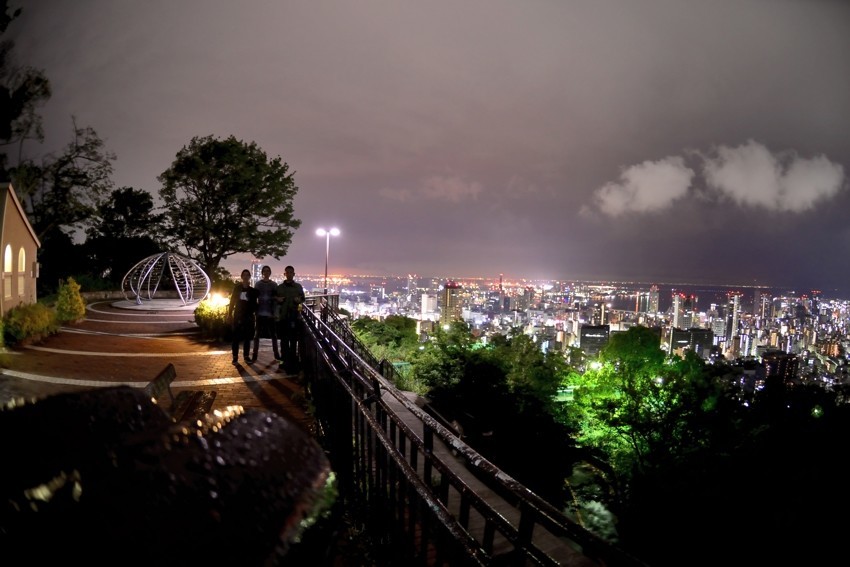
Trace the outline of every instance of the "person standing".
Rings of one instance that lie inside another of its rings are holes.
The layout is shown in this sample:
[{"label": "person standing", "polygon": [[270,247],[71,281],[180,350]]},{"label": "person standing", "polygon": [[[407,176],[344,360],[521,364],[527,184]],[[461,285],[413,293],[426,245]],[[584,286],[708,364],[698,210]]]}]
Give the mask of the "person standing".
[{"label": "person standing", "polygon": [[302,285],[294,280],[295,271],[292,265],[285,267],[285,280],[277,287],[278,315],[278,335],[281,341],[281,353],[283,357],[283,361],[280,366],[288,372],[294,371],[298,368],[297,353],[297,348],[299,336],[299,320],[300,311],[305,300],[305,295]]},{"label": "person standing", "polygon": [[256,326],[253,343],[253,354],[250,362],[255,362],[258,357],[260,338],[271,338],[272,345],[275,361],[281,360],[279,351],[275,315],[277,305],[275,300],[277,293],[277,284],[270,279],[271,269],[268,265],[261,268],[262,279],[255,284],[258,295],[258,302],[256,320]]},{"label": "person standing", "polygon": [[238,353],[241,342],[243,349],[243,357],[246,363],[250,363],[250,344],[255,332],[255,317],[257,309],[257,290],[251,286],[251,272],[246,269],[241,272],[241,282],[235,284],[231,294],[227,312],[227,318],[231,325],[232,337],[232,352],[234,365],[238,364]]}]

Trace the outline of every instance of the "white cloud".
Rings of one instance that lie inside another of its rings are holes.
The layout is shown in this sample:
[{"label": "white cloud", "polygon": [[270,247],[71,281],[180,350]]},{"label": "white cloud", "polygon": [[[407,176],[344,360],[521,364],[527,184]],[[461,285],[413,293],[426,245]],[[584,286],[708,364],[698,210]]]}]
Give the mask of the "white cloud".
[{"label": "white cloud", "polygon": [[671,206],[674,201],[685,196],[695,173],[685,165],[682,157],[672,156],[654,162],[650,161],[624,169],[618,182],[611,182],[596,190],[594,197],[595,203],[601,213],[615,217],[631,212],[640,213],[648,213],[660,211]]},{"label": "white cloud", "polygon": [[[736,147],[718,146],[713,155],[705,156],[698,152],[690,152],[698,159],[702,160],[702,171],[708,191],[702,197],[712,200],[727,199],[740,206],[757,207],[780,212],[802,212],[811,209],[821,202],[831,199],[847,186],[843,166],[820,155],[809,159],[800,157],[793,151],[774,153],[762,144],[750,140]],[[581,214],[591,214],[594,210],[614,218],[629,213],[652,213],[668,208],[678,199],[686,197],[695,172],[684,165],[683,157],[672,156],[654,162],[650,161],[624,169],[618,181],[609,183],[595,191],[593,201],[596,209],[586,206],[582,208]]]},{"label": "white cloud", "polygon": [[714,158],[705,158],[703,171],[708,186],[722,196],[744,206],[762,207],[769,210],[791,212],[802,212],[812,208],[818,203],[834,196],[844,187],[844,171],[841,165],[832,162],[822,155],[809,159],[801,158],[794,152],[774,154],[760,143],[751,140],[735,148],[720,145]]}]

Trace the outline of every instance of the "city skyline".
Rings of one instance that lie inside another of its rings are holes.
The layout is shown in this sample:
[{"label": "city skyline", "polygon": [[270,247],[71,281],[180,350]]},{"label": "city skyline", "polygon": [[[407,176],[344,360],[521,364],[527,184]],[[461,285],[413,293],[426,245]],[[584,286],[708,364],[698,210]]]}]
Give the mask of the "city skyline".
[{"label": "city skyline", "polygon": [[[461,276],[449,274],[373,274],[333,272],[328,274],[329,288],[333,294],[353,282],[369,280],[395,281],[397,285],[405,286],[413,277],[420,285],[427,281],[433,285],[441,285],[451,281],[465,287],[471,283],[477,287],[485,286],[495,289],[503,284],[506,288],[537,287],[557,284],[571,286],[595,286],[645,291],[654,287],[665,290],[669,294],[677,294],[684,290],[689,293],[695,289],[702,289],[712,293],[724,291],[747,294],[759,290],[774,293],[778,296],[793,296],[797,297],[817,295],[825,298],[840,299],[850,298],[850,288],[825,288],[786,286],[735,281],[731,279],[727,281],[669,281],[657,280],[647,281],[629,278],[607,279],[598,280],[575,278],[528,278],[521,276],[510,277],[503,273],[478,275]],[[296,271],[296,280],[312,284],[317,291],[322,292],[324,272],[310,272]],[[261,267],[267,265],[267,261],[254,259],[248,267],[258,274]],[[273,267],[272,280],[284,280],[283,263],[279,272]],[[272,261],[271,266],[277,265]],[[240,262],[237,266],[242,269]]]},{"label": "city skyline", "polygon": [[[709,3],[612,0],[592,3],[494,2],[399,4],[378,1],[297,3],[152,2],[136,5],[95,0],[82,4],[58,2],[16,3],[24,12],[9,28],[17,63],[44,69],[54,93],[43,109],[45,144],[27,143],[25,153],[34,157],[59,150],[70,141],[71,119],[94,128],[116,155],[114,184],[158,192],[157,178],[192,137],[209,135],[254,141],[272,157],[280,155],[296,174],[295,217],[302,221],[286,257],[264,259],[276,272],[291,263],[299,273],[323,273],[326,241],[314,231],[338,227],[342,234],[329,240],[329,272],[379,275],[434,274],[562,280],[722,283],[821,290],[850,288],[849,162],[850,150],[850,3],[839,2],[725,0]],[[247,254],[223,262],[232,273],[251,264]]]}]

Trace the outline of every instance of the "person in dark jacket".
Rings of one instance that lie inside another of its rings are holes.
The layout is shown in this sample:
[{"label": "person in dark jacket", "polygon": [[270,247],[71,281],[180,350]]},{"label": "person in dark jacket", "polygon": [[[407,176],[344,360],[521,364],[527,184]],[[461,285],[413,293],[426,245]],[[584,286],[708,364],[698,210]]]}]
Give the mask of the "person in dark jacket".
[{"label": "person in dark jacket", "polygon": [[278,305],[276,301],[277,285],[271,278],[271,268],[266,265],[261,268],[262,278],[254,286],[258,293],[258,307],[256,317],[256,330],[254,335],[252,363],[257,360],[260,341],[261,338],[270,338],[275,360],[280,362],[281,358],[278,347],[277,324],[275,316]]},{"label": "person in dark jacket", "polygon": [[232,330],[232,352],[234,365],[238,364],[238,355],[240,342],[243,348],[243,357],[246,363],[251,363],[250,347],[255,331],[255,319],[258,302],[258,292],[251,284],[251,272],[246,269],[241,272],[241,282],[235,284],[230,297],[227,314],[227,318]]},{"label": "person in dark jacket", "polygon": [[281,353],[283,357],[283,362],[280,366],[289,373],[298,369],[297,350],[300,311],[305,300],[305,295],[302,285],[294,280],[295,271],[293,266],[285,266],[285,279],[277,288],[278,312],[278,336],[281,342]]}]

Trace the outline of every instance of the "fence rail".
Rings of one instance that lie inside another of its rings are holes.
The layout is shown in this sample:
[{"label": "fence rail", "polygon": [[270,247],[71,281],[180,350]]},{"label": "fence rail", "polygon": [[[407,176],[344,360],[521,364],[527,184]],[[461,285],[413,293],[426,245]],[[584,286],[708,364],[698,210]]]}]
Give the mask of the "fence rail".
[{"label": "fence rail", "polygon": [[334,296],[311,296],[302,315],[304,330],[301,353],[321,437],[339,480],[340,496],[351,513],[364,520],[374,534],[386,534],[386,544],[396,558],[405,557],[424,565],[558,565],[632,567],[643,565],[640,561],[591,533],[485,459],[396,388],[392,381],[393,366],[377,360],[356,338],[345,320],[337,315]]}]

